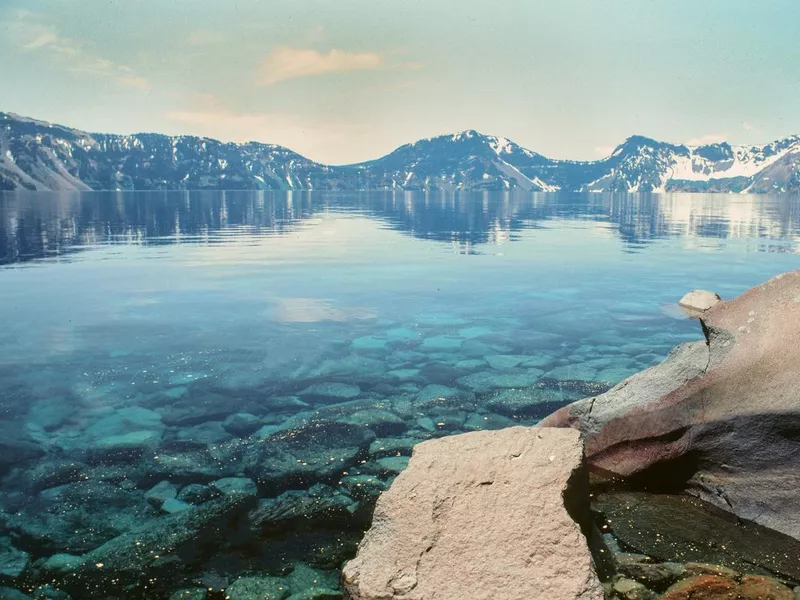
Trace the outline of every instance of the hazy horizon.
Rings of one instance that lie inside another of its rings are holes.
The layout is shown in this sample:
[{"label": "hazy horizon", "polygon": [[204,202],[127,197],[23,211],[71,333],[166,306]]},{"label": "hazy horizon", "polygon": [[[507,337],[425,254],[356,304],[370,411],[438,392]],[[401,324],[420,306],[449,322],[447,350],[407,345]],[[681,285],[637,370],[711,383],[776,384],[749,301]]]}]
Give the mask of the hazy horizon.
[{"label": "hazy horizon", "polygon": [[240,2],[234,4],[181,0],[165,5],[148,0],[134,3],[89,1],[77,6],[58,0],[12,0],[0,10],[0,50],[7,59],[0,62],[0,109],[92,132],[187,134],[237,142],[254,141],[283,145],[323,164],[347,164],[375,159],[416,140],[470,129],[507,139],[552,158],[595,160],[606,156],[629,135],[642,135],[663,141],[693,145],[725,140],[732,144],[762,144],[800,132],[800,75],[794,67],[800,56],[790,25],[800,20],[800,4],[782,0],[759,6],[711,0],[699,6],[687,0],[662,5],[625,0],[610,2],[507,2],[500,6],[482,2],[407,3],[401,7],[385,2],[308,0],[300,4]]}]

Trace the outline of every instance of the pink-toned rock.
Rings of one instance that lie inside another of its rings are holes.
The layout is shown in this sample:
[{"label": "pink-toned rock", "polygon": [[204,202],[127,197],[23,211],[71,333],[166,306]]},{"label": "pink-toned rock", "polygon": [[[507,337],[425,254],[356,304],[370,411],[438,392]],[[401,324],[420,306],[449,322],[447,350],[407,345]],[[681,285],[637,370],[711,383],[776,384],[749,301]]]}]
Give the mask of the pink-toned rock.
[{"label": "pink-toned rock", "polygon": [[699,317],[707,340],[678,346],[663,363],[630,378],[603,395],[577,402],[544,419],[542,426],[578,428],[583,434],[591,470],[640,479],[654,489],[658,486],[682,488],[737,515],[800,539],[800,389],[800,271],[780,275],[728,302],[717,303]]},{"label": "pink-toned rock", "polygon": [[716,575],[698,575],[681,581],[675,584],[666,591],[660,600],[743,600],[738,594],[738,584],[734,580]]},{"label": "pink-toned rock", "polygon": [[697,575],[681,581],[675,584],[666,591],[660,600],[796,600],[793,591],[776,580],[768,577],[753,575],[745,575],[739,583],[730,578],[717,575]]},{"label": "pink-toned rock", "polygon": [[743,576],[739,588],[740,597],[747,600],[795,600],[795,595],[793,591],[774,578],[751,574]]},{"label": "pink-toned rock", "polygon": [[603,594],[585,538],[565,506],[565,500],[575,513],[577,505],[588,503],[582,446],[577,431],[514,427],[503,430],[474,432],[425,442],[416,446],[408,467],[380,498],[376,506],[373,524],[360,546],[357,557],[344,566],[343,581],[346,593],[352,600],[535,600],[602,600]]}]

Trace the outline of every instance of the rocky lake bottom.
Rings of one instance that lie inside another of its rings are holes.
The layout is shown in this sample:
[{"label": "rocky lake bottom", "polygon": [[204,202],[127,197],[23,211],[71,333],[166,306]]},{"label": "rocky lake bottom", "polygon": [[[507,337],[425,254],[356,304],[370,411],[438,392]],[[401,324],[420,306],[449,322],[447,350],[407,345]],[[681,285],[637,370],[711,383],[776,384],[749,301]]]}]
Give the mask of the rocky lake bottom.
[{"label": "rocky lake bottom", "polygon": [[[520,197],[498,194],[440,200],[418,195],[266,195],[262,194],[108,194],[0,196],[0,315],[0,584],[8,598],[342,598],[338,572],[369,526],[375,501],[407,463],[415,443],[435,437],[517,424],[531,425],[571,401],[598,394],[663,359],[675,344],[702,338],[698,326],[673,307],[688,289],[703,286],[729,298],[772,274],[797,267],[795,203],[749,197]],[[713,562],[714,555],[657,553],[634,534],[611,528],[622,543],[618,551],[661,556],[664,562]]]}]

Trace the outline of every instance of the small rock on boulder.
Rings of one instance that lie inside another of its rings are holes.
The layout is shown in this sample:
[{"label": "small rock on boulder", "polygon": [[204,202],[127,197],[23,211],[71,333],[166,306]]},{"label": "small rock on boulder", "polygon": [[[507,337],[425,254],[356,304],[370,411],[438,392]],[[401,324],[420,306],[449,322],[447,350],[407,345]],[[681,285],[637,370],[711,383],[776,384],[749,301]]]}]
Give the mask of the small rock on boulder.
[{"label": "small rock on boulder", "polygon": [[693,290],[682,297],[678,304],[681,307],[692,313],[701,313],[711,308],[721,301],[720,296],[716,293],[704,290]]}]

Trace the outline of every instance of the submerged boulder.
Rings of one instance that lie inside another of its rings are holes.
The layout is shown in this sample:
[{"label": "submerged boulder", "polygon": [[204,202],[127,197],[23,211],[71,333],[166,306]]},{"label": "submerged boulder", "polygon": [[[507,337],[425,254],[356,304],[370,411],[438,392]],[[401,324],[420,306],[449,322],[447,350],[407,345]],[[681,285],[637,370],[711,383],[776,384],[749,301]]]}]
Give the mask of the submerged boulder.
[{"label": "submerged boulder", "polygon": [[499,431],[474,432],[425,442],[416,447],[409,465],[377,503],[373,524],[360,546],[357,557],[345,565],[343,576],[345,592],[352,600],[376,600],[436,598],[440,600],[460,599],[527,600],[532,598],[600,600],[604,597],[584,535],[570,512],[576,516],[584,514],[585,477],[582,448],[576,431],[514,427]]},{"label": "submerged boulder", "polygon": [[184,566],[193,564],[222,547],[226,536],[237,529],[231,525],[238,517],[244,515],[256,503],[255,496],[246,494],[229,494],[199,506],[144,523],[140,526],[114,538],[71,562],[68,568],[57,570],[61,580],[71,591],[84,589],[88,584],[97,596],[117,595],[128,586],[143,585],[147,587],[157,580],[164,585],[169,585],[169,577],[180,578],[180,571]]},{"label": "submerged boulder", "polygon": [[256,481],[260,488],[266,492],[277,493],[291,487],[306,487],[318,482],[333,481],[367,454],[370,444],[376,437],[372,430],[358,425],[326,420],[320,420],[295,429],[277,432],[265,439],[253,441],[234,448],[228,459],[242,464],[247,475]]},{"label": "submerged boulder", "polygon": [[45,454],[45,450],[41,447],[25,433],[25,428],[23,424],[15,422],[9,422],[5,423],[0,423],[0,476],[4,475],[9,469],[27,461],[39,458]]},{"label": "submerged boulder", "polygon": [[680,581],[670,588],[660,599],[665,600],[795,600],[795,595],[792,590],[772,578],[755,575],[746,575],[738,582],[726,577],[715,575],[700,575]]},{"label": "submerged boulder", "polygon": [[576,402],[554,413],[540,424],[546,427],[573,427],[580,430],[585,440],[587,458],[593,470],[640,481],[653,489],[686,490],[734,514],[800,539],[800,468],[800,332],[800,271],[778,276],[731,301],[718,303],[699,316],[706,340],[678,346],[664,362],[630,378],[604,394]]},{"label": "submerged boulder", "polygon": [[[758,572],[771,573],[788,580],[800,581],[800,541],[753,523],[741,522],[730,514],[688,495],[652,494],[641,492],[604,492],[595,490],[592,508],[603,520],[603,531],[611,532],[620,544],[663,564],[657,566],[664,571],[664,575],[675,576],[679,574],[672,566],[680,564],[687,575],[715,575],[737,578],[739,573]],[[659,579],[652,563],[645,566],[625,560],[618,560],[618,570],[631,578],[650,584]]]}]

